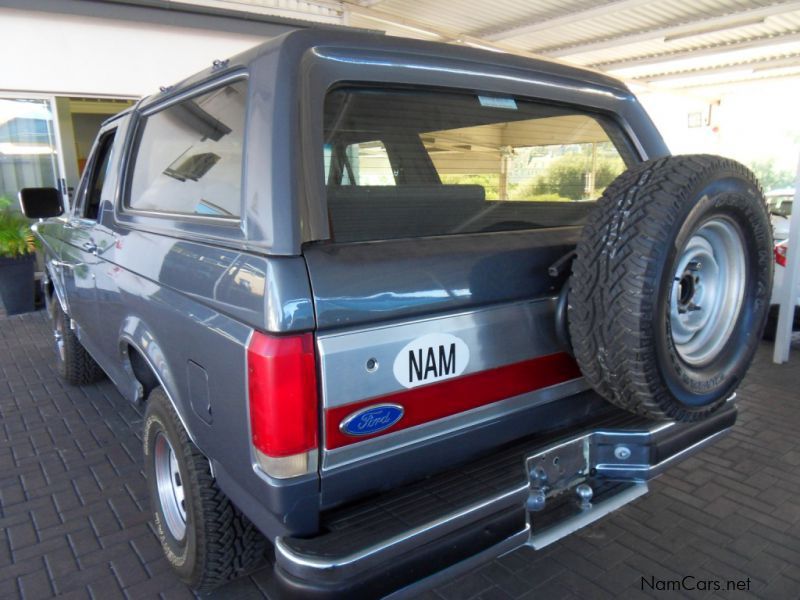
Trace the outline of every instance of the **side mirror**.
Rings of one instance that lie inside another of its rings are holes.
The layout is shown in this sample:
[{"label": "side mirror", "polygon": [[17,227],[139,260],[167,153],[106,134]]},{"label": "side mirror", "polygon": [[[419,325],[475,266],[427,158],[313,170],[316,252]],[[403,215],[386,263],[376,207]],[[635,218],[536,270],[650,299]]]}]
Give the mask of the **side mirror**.
[{"label": "side mirror", "polygon": [[42,219],[59,216],[64,212],[63,202],[61,193],[56,188],[25,188],[20,190],[18,195],[20,207],[25,216],[32,219]]}]

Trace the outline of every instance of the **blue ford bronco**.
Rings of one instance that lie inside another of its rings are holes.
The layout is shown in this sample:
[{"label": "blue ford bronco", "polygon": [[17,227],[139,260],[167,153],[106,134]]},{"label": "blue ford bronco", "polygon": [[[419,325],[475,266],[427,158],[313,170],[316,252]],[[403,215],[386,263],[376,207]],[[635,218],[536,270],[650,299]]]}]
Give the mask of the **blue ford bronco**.
[{"label": "blue ford bronco", "polygon": [[128,400],[143,406],[144,460],[154,524],[166,557],[183,580],[198,590],[210,589],[271,560],[277,587],[285,597],[375,597],[413,593],[525,544],[540,549],[647,492],[647,480],[727,432],[737,419],[733,395],[753,357],[769,310],[772,260],[770,220],[758,182],[731,159],[702,155],[672,157],[644,110],[623,83],[601,74],[538,60],[366,33],[304,30],[286,34],[148,97],[102,126],[75,196],[68,205],[55,189],[22,189],[22,210],[33,219],[46,256],[45,290],[61,375],[72,385],[109,377]]}]

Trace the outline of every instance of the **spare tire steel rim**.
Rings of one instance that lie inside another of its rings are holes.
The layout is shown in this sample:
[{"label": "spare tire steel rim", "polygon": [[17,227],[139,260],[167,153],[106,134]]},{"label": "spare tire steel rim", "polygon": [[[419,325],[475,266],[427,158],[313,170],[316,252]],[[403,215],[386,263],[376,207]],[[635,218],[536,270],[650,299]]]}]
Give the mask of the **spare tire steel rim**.
[{"label": "spare tire steel rim", "polygon": [[743,239],[738,227],[727,218],[713,218],[703,223],[692,235],[684,247],[675,272],[670,303],[670,319],[672,338],[679,357],[692,366],[701,366],[714,360],[721,352],[730,338],[742,307],[746,276],[746,268]]},{"label": "spare tire steel rim", "polygon": [[183,539],[186,529],[185,491],[176,456],[171,444],[163,433],[159,432],[156,437],[154,450],[155,476],[159,500],[167,527],[175,539],[179,541]]}]

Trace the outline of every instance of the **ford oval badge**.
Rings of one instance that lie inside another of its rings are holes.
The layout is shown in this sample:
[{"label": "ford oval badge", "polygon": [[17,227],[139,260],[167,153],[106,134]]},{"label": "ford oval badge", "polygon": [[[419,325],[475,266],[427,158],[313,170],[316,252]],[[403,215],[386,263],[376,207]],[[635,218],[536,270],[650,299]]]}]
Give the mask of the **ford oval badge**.
[{"label": "ford oval badge", "polygon": [[353,413],[343,420],[340,425],[340,430],[345,434],[352,436],[364,436],[374,434],[387,429],[397,423],[403,417],[404,411],[402,406],[394,404],[382,404],[372,406]]}]

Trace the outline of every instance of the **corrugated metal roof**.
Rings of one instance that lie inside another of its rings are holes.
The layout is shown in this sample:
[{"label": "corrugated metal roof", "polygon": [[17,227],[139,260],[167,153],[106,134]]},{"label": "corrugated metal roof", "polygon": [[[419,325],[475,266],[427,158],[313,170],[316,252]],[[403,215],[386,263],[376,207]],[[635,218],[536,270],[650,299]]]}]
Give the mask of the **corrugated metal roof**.
[{"label": "corrugated metal roof", "polygon": [[664,83],[669,75],[676,81],[707,78],[713,70],[717,78],[758,78],[791,74],[794,66],[800,69],[800,0],[600,0],[538,0],[532,3],[513,0],[308,0],[186,0],[198,4],[223,5],[262,12],[291,11],[328,21],[337,17],[346,25],[384,30],[392,35],[467,44],[523,54],[537,54],[593,68],[636,81]]}]

